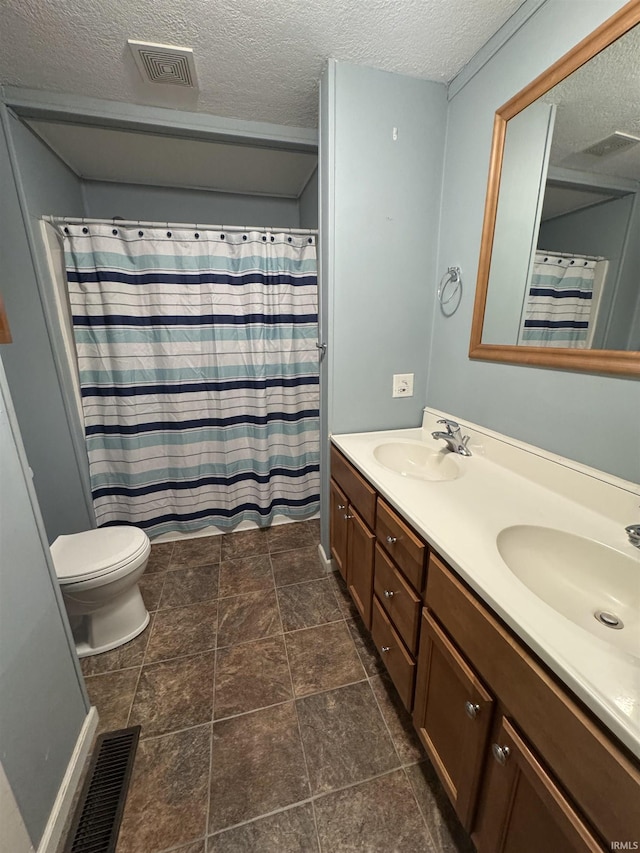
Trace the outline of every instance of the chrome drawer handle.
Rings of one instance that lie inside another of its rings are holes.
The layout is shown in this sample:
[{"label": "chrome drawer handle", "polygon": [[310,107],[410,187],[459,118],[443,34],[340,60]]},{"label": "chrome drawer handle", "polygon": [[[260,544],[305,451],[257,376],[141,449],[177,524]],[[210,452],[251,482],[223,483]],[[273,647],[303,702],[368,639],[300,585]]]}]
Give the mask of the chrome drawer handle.
[{"label": "chrome drawer handle", "polygon": [[389,535],[386,538],[387,543],[391,545],[396,543],[397,541],[397,537],[393,537]]},{"label": "chrome drawer handle", "polygon": [[383,653],[388,653],[391,649],[391,647],[387,646],[381,646],[380,650],[382,654]]},{"label": "chrome drawer handle", "polygon": [[384,594],[385,598],[390,599],[395,595],[394,591],[390,590],[384,590]]},{"label": "chrome drawer handle", "polygon": [[504,766],[510,754],[510,750],[508,746],[504,746],[502,747],[495,743],[492,746],[492,751],[494,758],[500,765]]},{"label": "chrome drawer handle", "polygon": [[480,706],[470,701],[465,701],[465,712],[471,719],[475,719],[478,715],[480,711]]},{"label": "chrome drawer handle", "polygon": [[354,516],[348,513],[343,516],[344,520],[349,520],[353,518]]},{"label": "chrome drawer handle", "polygon": [[346,505],[342,504],[338,504],[337,509],[342,511],[346,509]]}]

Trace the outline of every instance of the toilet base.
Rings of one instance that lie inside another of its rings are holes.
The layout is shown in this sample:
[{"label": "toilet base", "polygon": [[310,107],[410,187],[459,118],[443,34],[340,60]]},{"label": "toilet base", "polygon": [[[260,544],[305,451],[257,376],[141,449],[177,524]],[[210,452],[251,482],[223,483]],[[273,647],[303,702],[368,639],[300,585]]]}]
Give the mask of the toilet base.
[{"label": "toilet base", "polygon": [[73,631],[76,642],[76,650],[79,658],[100,654],[114,649],[130,641],[143,632],[149,623],[150,617],[142,599],[138,586],[136,584],[108,604],[81,618],[78,629]]}]

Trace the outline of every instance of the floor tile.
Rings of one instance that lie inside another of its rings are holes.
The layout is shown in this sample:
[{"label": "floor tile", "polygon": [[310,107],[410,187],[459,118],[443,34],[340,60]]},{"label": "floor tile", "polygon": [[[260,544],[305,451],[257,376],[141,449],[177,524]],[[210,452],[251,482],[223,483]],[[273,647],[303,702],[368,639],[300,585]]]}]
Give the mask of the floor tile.
[{"label": "floor tile", "polygon": [[402,770],[387,775],[313,801],[320,841],[323,850],[333,853],[354,853],[362,851],[369,853],[439,853],[439,848],[434,847],[428,831],[417,809],[411,788]]},{"label": "floor tile", "polygon": [[426,756],[412,722],[411,717],[405,708],[389,676],[385,674],[371,679],[370,683],[379,706],[403,765],[411,764],[424,760]]},{"label": "floor tile", "polygon": [[221,549],[221,560],[236,559],[248,556],[253,556],[268,553],[268,546],[266,529],[256,529],[225,534],[222,538]]},{"label": "floor tile", "polygon": [[208,841],[208,853],[315,853],[319,850],[312,807],[309,803],[291,808],[279,813],[210,837]]},{"label": "floor tile", "polygon": [[302,523],[298,522],[293,522],[274,526],[267,529],[268,548],[271,554],[283,551],[307,547],[312,544],[311,534],[308,528]]},{"label": "floor tile", "polygon": [[449,800],[429,760],[405,768],[405,772],[409,779],[421,811],[427,823],[438,853],[476,853],[468,835],[461,825]]},{"label": "floor tile", "polygon": [[235,714],[247,712],[292,699],[292,690],[284,639],[282,635],[257,641],[231,646],[217,651],[214,699],[214,717],[218,719]]},{"label": "floor tile", "polygon": [[327,577],[338,602],[341,612],[345,618],[360,618],[357,608],[348,590],[345,582],[338,572],[330,572]]},{"label": "floor tile", "polygon": [[219,604],[218,627],[218,646],[221,647],[232,644],[261,638],[283,632],[275,592],[271,591],[264,591],[220,599]]},{"label": "floor tile", "polygon": [[354,643],[344,621],[293,632],[285,635],[288,654],[295,694],[298,697],[348,684],[365,678],[366,674],[357,654]]},{"label": "floor tile", "polygon": [[306,528],[307,532],[310,537],[313,544],[317,549],[317,545],[320,544],[321,530],[321,522],[319,518],[312,519],[299,523]]},{"label": "floor tile", "polygon": [[138,584],[145,605],[149,613],[157,610],[162,592],[164,581],[164,573],[149,574],[145,573],[141,578]]},{"label": "floor tile", "polygon": [[85,678],[85,682],[91,703],[96,706],[99,716],[98,732],[115,730],[126,727],[141,668],[137,667]]},{"label": "floor tile", "polygon": [[152,853],[202,838],[205,834],[210,760],[211,726],[206,725],[157,738],[141,741],[138,746],[133,777],[127,800],[117,853]]},{"label": "floor tile", "polygon": [[364,626],[359,616],[355,619],[348,619],[346,623],[353,638],[359,657],[369,677],[386,673],[386,669],[369,633]]},{"label": "floor tile", "polygon": [[209,831],[214,832],[305,799],[310,796],[294,703],[287,703],[214,723],[213,730],[211,793],[209,817]]},{"label": "floor tile", "polygon": [[130,716],[130,725],[142,725],[142,737],[148,737],[208,722],[213,718],[214,653],[210,652],[156,664],[145,665],[142,670]]},{"label": "floor tile", "polygon": [[190,568],[218,563],[220,559],[221,543],[221,535],[179,540],[175,542],[170,564],[170,569]]},{"label": "floor tile", "polygon": [[174,547],[175,542],[171,541],[156,544],[152,544],[150,556],[145,570],[145,574],[149,574],[166,571],[169,567],[170,562]]},{"label": "floor tile", "polygon": [[219,564],[214,564],[167,572],[160,602],[159,609],[187,605],[201,601],[214,599],[218,597],[218,586]]},{"label": "floor tile", "polygon": [[160,611],[155,615],[153,628],[146,651],[144,662],[149,663],[209,650],[215,648],[216,641],[218,601],[214,600]]},{"label": "floor tile", "polygon": [[285,632],[339,620],[343,618],[328,579],[322,579],[279,588],[277,593]]},{"label": "floor tile", "polygon": [[175,848],[176,847],[171,848],[170,853],[206,853],[206,840],[205,839],[183,847]]},{"label": "floor tile", "polygon": [[143,663],[145,651],[151,634],[155,616],[151,614],[150,622],[146,629],[131,641],[113,650],[96,655],[92,655],[81,659],[81,668],[84,675],[89,676],[122,669],[138,666]]},{"label": "floor tile", "polygon": [[309,696],[296,701],[304,747],[308,765],[311,787],[314,794],[323,793],[353,783],[361,781],[399,766],[399,761],[368,682],[362,682],[334,690]]},{"label": "floor tile", "polygon": [[326,573],[320,561],[316,547],[308,547],[274,554],[271,559],[276,586],[282,586],[325,577]]},{"label": "floor tile", "polygon": [[219,588],[219,597],[226,597],[274,588],[273,574],[269,557],[265,554],[256,556],[225,560],[220,563]]}]

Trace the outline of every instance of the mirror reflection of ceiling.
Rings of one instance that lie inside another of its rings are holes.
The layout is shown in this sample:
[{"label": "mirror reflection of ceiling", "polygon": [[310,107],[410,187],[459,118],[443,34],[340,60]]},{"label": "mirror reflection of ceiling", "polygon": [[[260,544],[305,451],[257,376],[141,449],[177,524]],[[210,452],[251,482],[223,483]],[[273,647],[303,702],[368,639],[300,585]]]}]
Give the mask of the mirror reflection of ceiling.
[{"label": "mirror reflection of ceiling", "polygon": [[[640,24],[638,25],[545,94],[540,100],[558,105],[551,149],[550,165],[640,181]],[[616,153],[600,156],[580,152],[610,135],[616,131],[637,136],[639,143]]]}]

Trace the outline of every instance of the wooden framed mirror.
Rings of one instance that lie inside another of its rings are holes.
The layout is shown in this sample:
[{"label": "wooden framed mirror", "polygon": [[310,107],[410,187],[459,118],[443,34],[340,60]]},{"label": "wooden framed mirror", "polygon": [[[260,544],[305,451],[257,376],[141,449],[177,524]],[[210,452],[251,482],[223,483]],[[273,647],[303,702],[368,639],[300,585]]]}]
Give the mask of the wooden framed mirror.
[{"label": "wooden framed mirror", "polygon": [[632,0],[496,112],[469,354],[469,358],[640,377],[640,62],[640,0]]}]

